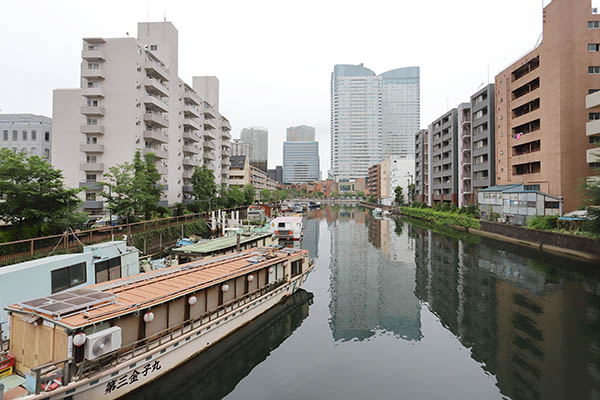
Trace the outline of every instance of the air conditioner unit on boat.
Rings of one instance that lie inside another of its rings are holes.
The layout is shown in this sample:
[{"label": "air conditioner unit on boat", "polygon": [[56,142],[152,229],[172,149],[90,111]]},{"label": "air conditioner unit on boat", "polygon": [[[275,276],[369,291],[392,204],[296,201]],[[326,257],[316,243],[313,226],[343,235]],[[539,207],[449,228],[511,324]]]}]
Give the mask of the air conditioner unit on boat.
[{"label": "air conditioner unit on boat", "polygon": [[115,326],[96,333],[88,335],[85,345],[85,358],[89,360],[94,360],[121,347],[121,327]]}]

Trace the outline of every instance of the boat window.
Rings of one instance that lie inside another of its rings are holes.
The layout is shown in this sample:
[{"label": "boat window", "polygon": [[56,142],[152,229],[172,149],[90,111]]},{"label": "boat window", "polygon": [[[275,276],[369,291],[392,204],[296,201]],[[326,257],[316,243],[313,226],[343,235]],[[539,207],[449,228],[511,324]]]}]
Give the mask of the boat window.
[{"label": "boat window", "polygon": [[300,259],[301,260],[293,261],[291,264],[291,277],[299,275],[302,271],[302,260]]},{"label": "boat window", "polygon": [[104,282],[110,280],[121,278],[121,263],[120,257],[116,257],[105,261],[99,262],[95,264],[95,276],[96,280],[95,283],[99,283]]},{"label": "boat window", "polygon": [[278,225],[279,228],[285,228],[286,225],[285,222],[279,222]]},{"label": "boat window", "polygon": [[76,286],[85,282],[86,280],[86,263],[84,262],[55,270],[51,272],[51,283],[52,293],[54,293]]}]

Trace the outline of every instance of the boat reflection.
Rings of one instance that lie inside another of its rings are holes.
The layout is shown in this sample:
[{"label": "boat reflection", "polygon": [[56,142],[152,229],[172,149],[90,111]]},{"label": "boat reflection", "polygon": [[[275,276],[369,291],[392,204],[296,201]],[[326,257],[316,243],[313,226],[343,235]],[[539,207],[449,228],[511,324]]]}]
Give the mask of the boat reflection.
[{"label": "boat reflection", "polygon": [[250,373],[252,369],[262,362],[298,328],[307,317],[313,300],[313,293],[300,289],[284,302],[277,305],[250,323],[186,363],[157,380],[128,395],[127,399],[145,400],[164,399],[178,399],[210,400],[221,399],[230,393],[242,379]]}]

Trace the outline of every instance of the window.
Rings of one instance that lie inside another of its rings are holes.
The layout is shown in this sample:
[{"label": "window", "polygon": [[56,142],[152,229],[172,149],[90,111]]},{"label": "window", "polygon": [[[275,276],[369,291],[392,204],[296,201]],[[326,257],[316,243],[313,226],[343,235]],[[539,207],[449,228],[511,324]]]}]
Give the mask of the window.
[{"label": "window", "polygon": [[589,113],[589,120],[591,121],[596,120],[600,120],[600,113],[596,112],[592,113]]},{"label": "window", "polygon": [[97,137],[89,136],[86,138],[87,144],[97,144]]},{"label": "window", "polygon": [[531,184],[529,185],[524,185],[524,190],[529,191],[540,191],[540,185],[538,184]]},{"label": "window", "polygon": [[600,143],[600,136],[589,136],[589,143],[592,144],[596,144]]},{"label": "window", "polygon": [[88,63],[88,69],[99,69],[99,63]]},{"label": "window", "polygon": [[21,152],[26,153],[27,152],[27,148],[23,147],[21,150]]},{"label": "window", "polygon": [[96,182],[97,177],[96,174],[86,174],[86,182]]},{"label": "window", "polygon": [[120,278],[121,278],[121,269],[120,256],[106,261],[99,262],[95,264],[95,283],[99,283]]},{"label": "window", "polygon": [[51,272],[51,286],[53,294],[60,291],[74,287],[83,283],[86,281],[86,262],[75,264],[70,266],[55,270]]},{"label": "window", "polygon": [[150,45],[150,50],[155,51],[158,49],[158,46],[154,44],[155,45]]},{"label": "window", "polygon": [[51,132],[47,131],[45,133],[45,141],[50,141],[50,133]]},{"label": "window", "polygon": [[18,139],[18,132],[17,130],[13,130],[12,133],[12,139],[13,141],[17,141]]},{"label": "window", "polygon": [[28,131],[24,130],[22,132],[22,139],[23,141],[27,141],[27,136],[28,138],[27,132]]},{"label": "window", "polygon": [[291,276],[293,277],[298,275],[301,274],[302,270],[302,259],[298,260],[291,263]]},{"label": "window", "polygon": [[36,130],[32,130],[31,133],[31,140],[33,141],[37,140],[37,132]]},{"label": "window", "polygon": [[86,201],[95,201],[96,199],[96,193],[94,192],[86,192]]},{"label": "window", "polygon": [[3,130],[3,141],[8,141],[8,130]]},{"label": "window", "polygon": [[560,205],[558,201],[546,201],[545,204],[545,208],[548,209],[559,209],[560,207]]},{"label": "window", "polygon": [[588,73],[593,75],[598,74],[600,74],[600,66],[589,66],[588,69]]},{"label": "window", "polygon": [[588,29],[600,29],[600,21],[588,21]]},{"label": "window", "polygon": [[89,126],[91,126],[89,125],[94,126],[98,124],[98,119],[96,118],[87,118],[87,125]]},{"label": "window", "polygon": [[50,150],[48,149],[44,149],[44,157],[47,161],[50,157]]},{"label": "window", "polygon": [[591,94],[595,93],[599,91],[600,91],[600,89],[589,89],[588,91],[588,95]]},{"label": "window", "polygon": [[98,106],[98,100],[90,99],[88,99],[87,102],[87,106],[94,107]]},{"label": "window", "polygon": [[600,51],[600,44],[596,43],[591,43],[589,44],[588,45],[588,52],[596,52]]},{"label": "window", "polygon": [[95,155],[87,155],[86,158],[86,162],[89,163],[96,163],[97,161],[97,156]]}]

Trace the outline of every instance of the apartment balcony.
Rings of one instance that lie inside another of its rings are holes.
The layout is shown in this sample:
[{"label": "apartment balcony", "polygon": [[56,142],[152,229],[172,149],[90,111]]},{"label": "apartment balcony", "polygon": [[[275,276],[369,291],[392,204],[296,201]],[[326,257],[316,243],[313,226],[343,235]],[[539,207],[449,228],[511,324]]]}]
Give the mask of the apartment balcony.
[{"label": "apartment balcony", "polygon": [[148,74],[156,76],[166,81],[169,81],[169,75],[168,70],[161,65],[157,62],[155,61],[147,60],[146,62],[145,69]]},{"label": "apartment balcony", "polygon": [[103,201],[95,200],[87,200],[83,202],[83,208],[86,209],[102,209],[103,207]]},{"label": "apartment balcony", "polygon": [[105,109],[104,107],[96,106],[82,106],[80,109],[81,114],[85,115],[96,116],[104,116],[105,114]]},{"label": "apartment balcony", "polygon": [[216,129],[216,124],[214,120],[215,119],[205,119],[204,122],[204,129],[212,130]]},{"label": "apartment balcony", "polygon": [[168,151],[162,149],[154,148],[144,148],[142,153],[146,154],[153,153],[157,158],[162,159],[168,159]]},{"label": "apartment balcony", "polygon": [[198,106],[202,105],[202,101],[198,95],[198,94],[194,92],[189,90],[185,90],[183,96],[184,99],[189,101],[193,103]]},{"label": "apartment balcony", "polygon": [[159,130],[144,130],[143,135],[144,139],[161,143],[168,143],[168,137],[163,133]]},{"label": "apartment balcony", "polygon": [[164,166],[161,165],[157,165],[159,166],[156,166],[158,173],[165,176],[168,175],[168,168]]},{"label": "apartment balcony", "polygon": [[221,117],[221,126],[223,130],[229,131],[231,130],[231,126],[229,120],[223,117]]},{"label": "apartment balcony", "polygon": [[182,178],[185,179],[191,179],[193,175],[193,171],[184,170],[182,173]]},{"label": "apartment balcony", "polygon": [[201,118],[201,114],[199,110],[198,110],[196,106],[188,105],[184,105],[183,110],[184,114],[186,117],[190,116],[193,118]]},{"label": "apartment balcony", "polygon": [[184,145],[183,148],[183,152],[186,153],[196,154],[200,154],[200,150],[194,146],[190,145]]},{"label": "apartment balcony", "polygon": [[586,150],[586,162],[589,163],[599,163],[600,161],[600,148],[595,148],[591,149]]},{"label": "apartment balcony", "polygon": [[223,157],[221,161],[221,165],[228,168],[231,164],[229,157]]},{"label": "apartment balcony", "polygon": [[81,89],[81,95],[85,97],[99,98],[103,98],[104,96],[104,91],[102,87],[98,86],[94,87],[85,87]]},{"label": "apartment balcony", "polygon": [[196,133],[187,131],[188,132],[184,131],[183,134],[183,138],[194,142],[199,142],[200,140],[200,139]]},{"label": "apartment balcony", "polygon": [[218,116],[217,115],[215,111],[211,106],[206,103],[205,102],[204,109],[204,117],[208,119],[214,119]]},{"label": "apartment balcony", "polygon": [[184,118],[183,123],[183,125],[193,129],[196,130],[201,130],[201,126],[200,125],[196,120],[189,118]]},{"label": "apartment balcony", "polygon": [[600,106],[600,91],[593,93],[586,96],[586,108],[590,109],[591,108],[595,107]]},{"label": "apartment balcony", "polygon": [[205,140],[203,144],[203,148],[206,149],[212,150],[216,150],[216,146],[214,142],[215,141]]},{"label": "apartment balcony", "polygon": [[217,138],[216,132],[213,130],[204,130],[203,133],[203,138],[204,136],[205,140],[212,141],[216,140]]},{"label": "apartment balcony", "polygon": [[206,160],[214,160],[216,159],[215,154],[213,151],[204,151],[203,154],[203,158]]},{"label": "apartment balcony", "polygon": [[80,164],[80,170],[86,172],[100,172],[104,171],[104,164],[102,163],[91,163],[83,162],[81,163]]},{"label": "apartment balcony", "polygon": [[102,125],[81,125],[80,130],[81,133],[86,134],[104,134],[105,132],[105,127]]},{"label": "apartment balcony", "polygon": [[600,120],[594,120],[586,123],[586,132],[587,136],[591,136],[593,135],[600,134]]},{"label": "apartment balcony", "polygon": [[81,152],[92,153],[103,153],[104,151],[104,145],[102,144],[97,144],[99,143],[93,144],[81,143],[80,146],[80,150]]},{"label": "apartment balcony", "polygon": [[146,109],[150,109],[154,111],[163,112],[168,112],[169,110],[168,105],[157,97],[149,95],[143,98],[143,102],[146,108]]},{"label": "apartment balcony", "polygon": [[222,141],[222,146],[228,148],[230,151],[231,149],[231,142],[229,141]]},{"label": "apartment balcony", "polygon": [[182,164],[188,166],[192,167],[199,166],[200,163],[195,159],[186,157],[184,157],[183,160]]},{"label": "apartment balcony", "polygon": [[221,153],[222,157],[230,157],[230,149],[228,147],[222,146],[221,147]]},{"label": "apartment balcony", "polygon": [[231,135],[230,131],[226,130],[222,130],[221,135],[222,140],[226,141],[230,141],[231,139]]},{"label": "apartment balcony", "polygon": [[168,97],[168,90],[166,86],[156,79],[153,79],[149,77],[147,77],[144,82],[144,85],[148,93],[154,94],[158,94],[164,97]]},{"label": "apartment balcony", "polygon": [[192,185],[183,185],[182,187],[182,191],[185,193],[192,193],[194,192],[193,187]]},{"label": "apartment balcony", "polygon": [[104,187],[105,186],[98,182],[93,182],[81,181],[83,182],[79,182],[79,188],[84,188],[89,191],[99,191],[103,190]]},{"label": "apartment balcony", "polygon": [[156,125],[157,125],[163,128],[168,128],[169,124],[168,120],[164,118],[161,114],[157,113],[144,113],[144,120],[146,123],[150,123]]},{"label": "apartment balcony", "polygon": [[81,77],[86,79],[97,80],[101,80],[105,79],[105,75],[103,69],[101,68],[91,69],[83,67],[81,70]]},{"label": "apartment balcony", "polygon": [[91,50],[85,48],[82,52],[82,58],[87,61],[105,61],[106,59],[104,51],[99,49],[95,49]]}]

